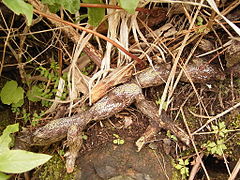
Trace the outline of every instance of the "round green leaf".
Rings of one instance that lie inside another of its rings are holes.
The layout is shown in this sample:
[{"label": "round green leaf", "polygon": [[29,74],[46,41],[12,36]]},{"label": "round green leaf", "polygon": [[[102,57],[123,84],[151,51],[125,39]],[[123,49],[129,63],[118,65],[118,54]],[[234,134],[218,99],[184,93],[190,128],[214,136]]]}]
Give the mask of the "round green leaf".
[{"label": "round green leaf", "polygon": [[4,86],[1,91],[1,99],[4,104],[8,104],[9,105],[14,103],[15,104],[19,102],[19,101],[23,99],[24,91],[22,87],[18,87],[18,86],[17,82],[12,80],[13,81],[8,81]]},{"label": "round green leaf", "polygon": [[27,93],[27,96],[30,101],[35,102],[42,100],[36,97],[37,96],[41,96],[42,94],[42,89],[37,86],[33,86]]}]

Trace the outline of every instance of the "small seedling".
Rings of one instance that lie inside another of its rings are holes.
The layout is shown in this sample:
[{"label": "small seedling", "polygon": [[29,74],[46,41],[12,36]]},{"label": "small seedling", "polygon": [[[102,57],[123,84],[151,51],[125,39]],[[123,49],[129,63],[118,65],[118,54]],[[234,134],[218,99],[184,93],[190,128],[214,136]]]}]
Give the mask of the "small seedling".
[{"label": "small seedling", "polygon": [[165,102],[164,103],[160,97],[156,102],[157,105],[159,105],[163,102],[163,107],[162,105],[163,110],[165,110],[166,112],[167,108],[167,102]]},{"label": "small seedling", "polygon": [[124,139],[121,139],[119,135],[115,134],[112,135],[117,139],[112,140],[114,141],[112,142],[117,145],[123,145],[125,143]]},{"label": "small seedling", "polygon": [[167,138],[168,137],[174,141],[177,142],[178,140],[176,136],[171,134],[171,133],[168,129],[166,136],[167,134]]},{"label": "small seedling", "polygon": [[87,140],[88,138],[88,136],[84,134],[83,133],[82,138],[83,140]]},{"label": "small seedling", "polygon": [[181,176],[182,174],[182,179],[187,179],[185,178],[189,176],[189,167],[187,167],[189,164],[189,160],[188,159],[184,160],[183,159],[178,159],[178,161],[179,161],[177,165],[176,163],[174,167],[178,170],[180,170]]}]

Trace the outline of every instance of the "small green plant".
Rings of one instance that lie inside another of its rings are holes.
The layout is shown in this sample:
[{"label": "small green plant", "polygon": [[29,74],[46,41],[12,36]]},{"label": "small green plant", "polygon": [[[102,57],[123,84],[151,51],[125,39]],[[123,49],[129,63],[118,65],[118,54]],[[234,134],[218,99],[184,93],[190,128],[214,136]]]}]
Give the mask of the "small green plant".
[{"label": "small green plant", "polygon": [[63,149],[61,149],[56,152],[60,155],[59,156],[63,157],[65,153]]},{"label": "small green plant", "polygon": [[221,137],[225,137],[228,132],[228,130],[226,128],[225,122],[219,122],[218,125],[212,125],[213,133]]},{"label": "small green plant", "polygon": [[189,167],[186,167],[189,165],[189,161],[188,159],[184,160],[182,159],[178,159],[178,164],[175,164],[174,168],[175,167],[178,171],[179,169],[181,176],[182,174],[182,179],[186,179],[189,175]]},{"label": "small green plant", "polygon": [[165,102],[164,103],[160,97],[156,102],[157,105],[159,105],[163,102],[163,105],[162,107],[166,112],[167,108],[167,102]]},{"label": "small green plant", "polygon": [[119,145],[123,145],[125,143],[124,139],[121,139],[119,135],[115,134],[113,134],[113,135],[115,139],[113,141],[114,144]]},{"label": "small green plant", "polygon": [[226,137],[229,130],[226,127],[225,122],[220,122],[216,125],[212,125],[211,127],[213,131],[211,133],[215,134],[217,136],[218,140],[216,142],[214,141],[210,141],[210,140],[206,143],[205,143],[201,146],[207,148],[208,152],[210,152],[212,154],[216,154],[221,156],[223,153],[223,151],[227,149],[226,145],[224,143],[225,140],[223,139]]},{"label": "small green plant", "polygon": [[174,141],[177,142],[178,140],[176,136],[171,134],[171,133],[168,129],[166,136],[167,134],[167,138],[168,137]]},{"label": "small green plant", "polygon": [[13,140],[11,134],[17,132],[19,129],[19,124],[14,124],[6,127],[6,128],[3,132],[3,133],[0,137],[0,179],[3,180],[8,179],[10,176],[3,174],[6,173],[20,173],[28,171],[48,161],[51,157],[51,156],[45,154],[35,153],[30,152],[23,150],[11,150],[10,148],[13,144]]},{"label": "small green plant", "polygon": [[224,140],[222,139],[218,140],[216,142],[210,141],[209,141],[201,146],[207,148],[208,151],[212,154],[216,154],[221,156],[223,153],[223,151],[227,149],[226,145],[224,144]]},{"label": "small green plant", "polygon": [[197,23],[195,23],[199,26],[202,26],[203,25],[203,21],[204,21],[202,17],[201,16],[197,16]]},{"label": "small green plant", "polygon": [[83,133],[82,138],[83,140],[87,140],[88,138],[88,136],[84,134]]}]

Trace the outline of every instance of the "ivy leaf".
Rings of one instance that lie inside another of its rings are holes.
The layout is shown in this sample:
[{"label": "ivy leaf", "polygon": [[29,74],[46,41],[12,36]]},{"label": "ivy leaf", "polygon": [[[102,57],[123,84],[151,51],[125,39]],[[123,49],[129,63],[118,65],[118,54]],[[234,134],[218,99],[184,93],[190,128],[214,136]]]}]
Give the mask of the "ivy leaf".
[{"label": "ivy leaf", "polygon": [[16,124],[10,125],[7,126],[0,137],[0,154],[7,150],[9,150],[10,143],[12,142],[12,138],[10,136],[11,133],[15,133],[15,132],[19,131],[19,125],[17,122]]},{"label": "ivy leaf", "polygon": [[[88,23],[93,26],[95,27],[99,25],[104,17],[105,15],[105,9],[103,8],[87,8],[88,10]],[[101,0],[83,0],[84,3],[99,4],[103,3],[102,2]]]},{"label": "ivy leaf", "polygon": [[22,173],[31,170],[36,167],[48,161],[51,157],[51,156],[45,154],[35,153],[30,152],[22,150],[9,150],[1,154],[0,155],[0,170],[1,172],[10,173]]},{"label": "ivy leaf", "polygon": [[32,5],[31,5],[27,3],[23,1],[25,0],[3,0],[3,3],[16,14],[18,15],[21,14],[25,15],[27,19],[27,25],[30,26],[32,21],[33,13],[33,9]]},{"label": "ivy leaf", "polygon": [[32,88],[28,91],[26,95],[27,95],[27,96],[30,101],[35,102],[42,100],[36,97],[37,96],[41,96],[42,94],[42,89],[35,85],[36,86],[32,86]]},{"label": "ivy leaf", "polygon": [[17,82],[12,80],[13,81],[8,81],[4,86],[1,91],[1,99],[4,104],[8,104],[8,105],[12,104],[16,104],[17,103],[21,100],[23,99],[23,97],[24,91],[22,87],[18,87],[18,86]]},{"label": "ivy leaf", "polygon": [[135,12],[135,8],[136,9],[139,2],[139,0],[118,0],[119,3],[122,8],[124,9],[129,13],[133,14]]}]

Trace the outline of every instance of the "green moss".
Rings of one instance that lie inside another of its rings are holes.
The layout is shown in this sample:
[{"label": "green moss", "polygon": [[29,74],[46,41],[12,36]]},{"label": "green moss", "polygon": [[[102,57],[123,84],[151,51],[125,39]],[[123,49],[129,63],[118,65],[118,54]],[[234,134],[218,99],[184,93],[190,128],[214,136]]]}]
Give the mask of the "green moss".
[{"label": "green moss", "polygon": [[74,173],[69,174],[66,172],[65,163],[60,157],[59,155],[54,155],[50,160],[39,169],[35,171],[34,176],[41,180],[54,180],[58,179],[65,180],[70,180],[74,179]]}]

